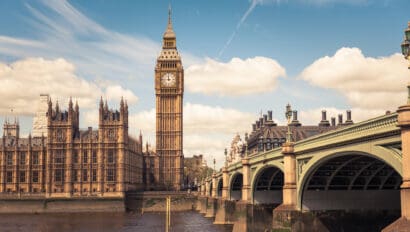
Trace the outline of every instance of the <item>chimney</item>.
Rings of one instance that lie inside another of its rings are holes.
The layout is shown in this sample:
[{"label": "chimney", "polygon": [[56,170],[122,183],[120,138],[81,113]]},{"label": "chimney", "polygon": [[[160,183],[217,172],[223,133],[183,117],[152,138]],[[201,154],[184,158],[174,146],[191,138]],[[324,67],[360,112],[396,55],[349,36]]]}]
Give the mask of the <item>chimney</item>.
[{"label": "chimney", "polygon": [[260,121],[256,121],[256,128],[259,129],[260,127]]},{"label": "chimney", "polygon": [[336,118],[335,117],[331,117],[331,126],[336,126]]},{"label": "chimney", "polygon": [[340,114],[338,116],[338,125],[343,125],[343,116],[344,115]]},{"label": "chimney", "polygon": [[262,128],[264,124],[263,117],[261,117],[259,118],[260,126]]},{"label": "chimney", "polygon": [[[265,123],[267,126],[274,126],[278,125],[273,121],[272,115],[272,111],[268,111],[267,117]],[[265,114],[264,116],[266,116]]]},{"label": "chimney", "polygon": [[252,124],[252,132],[255,132],[256,130],[256,124],[254,124],[256,123]]},{"label": "chimney", "polygon": [[290,125],[295,126],[301,126],[301,123],[299,123],[297,113],[297,111],[295,110],[292,115],[293,115],[293,119]]},{"label": "chimney", "polygon": [[351,110],[347,110],[346,112],[347,116],[347,119],[345,123],[346,125],[350,125],[354,123],[353,122],[351,118]]},{"label": "chimney", "polygon": [[293,121],[298,121],[297,111],[295,111],[297,110],[293,111]]},{"label": "chimney", "polygon": [[319,126],[323,126],[325,127],[330,126],[330,124],[328,120],[327,119],[326,114],[326,110],[322,110],[322,119],[319,124]]},{"label": "chimney", "polygon": [[263,116],[264,123],[266,123],[268,121],[268,117],[265,113]]}]

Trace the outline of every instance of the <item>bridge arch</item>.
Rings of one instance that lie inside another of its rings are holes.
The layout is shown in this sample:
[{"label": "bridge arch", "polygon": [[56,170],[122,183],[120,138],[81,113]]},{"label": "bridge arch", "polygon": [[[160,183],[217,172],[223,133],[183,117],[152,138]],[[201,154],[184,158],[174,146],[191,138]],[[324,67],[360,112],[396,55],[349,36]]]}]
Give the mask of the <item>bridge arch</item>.
[{"label": "bridge arch", "polygon": [[265,165],[260,166],[255,170],[254,174],[251,178],[251,202],[254,204],[280,204],[282,201],[282,192],[284,180],[283,171],[283,166],[278,164],[272,164],[270,163]]},{"label": "bridge arch", "polygon": [[222,197],[223,180],[222,178],[218,178],[217,181],[217,197]]},{"label": "bridge arch", "polygon": [[214,181],[210,180],[209,183],[209,185],[208,196],[212,196],[213,187],[213,183],[212,182]]},{"label": "bridge arch", "polygon": [[230,200],[241,200],[242,196],[243,178],[243,174],[240,172],[234,172],[230,177],[229,185],[228,198]]},{"label": "bridge arch", "polygon": [[[298,208],[302,210],[327,210],[348,209],[400,209],[400,200],[401,166],[401,158],[394,152],[386,148],[377,146],[373,146],[369,149],[363,150],[329,151],[316,154],[309,160],[299,178],[297,189],[297,200]],[[388,202],[384,204],[376,199],[387,199],[396,199],[396,202]]]}]

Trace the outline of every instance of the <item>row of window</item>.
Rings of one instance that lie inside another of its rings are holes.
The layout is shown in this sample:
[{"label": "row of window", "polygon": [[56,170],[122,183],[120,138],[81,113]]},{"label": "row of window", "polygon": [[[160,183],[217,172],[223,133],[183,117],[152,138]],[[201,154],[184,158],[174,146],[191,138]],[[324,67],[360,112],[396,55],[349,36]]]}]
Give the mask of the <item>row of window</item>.
[{"label": "row of window", "polygon": [[173,42],[165,42],[165,46],[170,47],[174,46],[173,45]]},{"label": "row of window", "polygon": [[[32,178],[31,178],[33,183],[38,183],[39,181],[39,171],[32,171]],[[13,183],[13,172],[11,171],[7,171],[6,174],[6,183]],[[19,182],[22,183],[26,182],[26,171],[20,171],[19,174]]]},{"label": "row of window", "polygon": [[[54,155],[54,163],[59,164],[65,163],[64,162],[65,156],[65,152],[62,150],[58,150]],[[107,162],[110,163],[115,163],[115,154],[114,150],[108,150],[107,158]],[[19,152],[19,164],[24,166],[27,162],[26,157],[27,152]],[[6,155],[6,164],[9,165],[13,165],[13,156],[14,152],[7,152]],[[32,159],[31,161],[33,165],[38,165],[39,163],[39,152],[33,152],[32,155]],[[83,163],[88,163],[89,161],[88,152],[84,150],[82,159]],[[92,151],[91,162],[93,163],[97,163],[97,155],[96,151]],[[79,163],[79,154],[75,151],[73,155],[73,162],[75,163]]]},{"label": "row of window", "polygon": [[[79,181],[79,177],[80,177],[84,183],[85,182],[89,181],[88,170],[84,169],[82,172],[81,178],[80,175],[80,170],[73,170],[73,181],[75,182]],[[64,180],[64,169],[56,169],[54,173],[54,181],[57,182],[63,182]],[[115,181],[115,176],[116,170],[114,169],[107,169],[106,178],[107,181]],[[31,179],[33,183],[38,183],[39,181],[39,171],[32,171],[32,175]],[[13,183],[13,172],[11,171],[7,171],[6,174],[6,183]],[[25,183],[26,181],[26,171],[20,171],[19,174],[19,178],[18,178],[20,183]],[[91,176],[90,180],[94,182],[97,181],[97,170],[93,168],[91,172]]]},{"label": "row of window", "polygon": [[[73,182],[76,182],[80,180],[80,177],[83,182],[86,182],[91,181],[96,183],[97,179],[97,169],[92,169],[91,172],[91,176],[88,175],[88,171],[87,169],[83,169],[81,173],[81,170],[73,170],[72,179]],[[56,182],[60,182],[64,181],[64,169],[57,169],[55,170],[54,181]],[[111,169],[107,169],[106,176],[106,181],[115,181],[115,170],[116,169],[112,168]]]},{"label": "row of window", "polygon": [[177,66],[177,64],[175,63],[167,62],[163,62],[165,63],[161,63],[161,67],[164,68],[176,68]]},{"label": "row of window", "polygon": [[258,141],[258,151],[263,151],[264,149],[264,144],[266,149],[267,150],[272,150],[270,149],[282,146],[282,144],[286,142],[286,139],[284,138],[275,138],[271,140],[270,138],[265,139],[265,142],[262,136]]}]

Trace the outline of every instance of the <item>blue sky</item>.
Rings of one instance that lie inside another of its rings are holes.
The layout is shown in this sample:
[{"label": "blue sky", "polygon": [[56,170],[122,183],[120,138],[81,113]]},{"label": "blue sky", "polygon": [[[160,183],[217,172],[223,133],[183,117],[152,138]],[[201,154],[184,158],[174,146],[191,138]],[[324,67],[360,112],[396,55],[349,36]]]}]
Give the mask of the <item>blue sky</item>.
[{"label": "blue sky", "polygon": [[32,119],[40,92],[49,92],[53,98],[64,102],[70,95],[79,101],[82,114],[81,127],[96,126],[96,108],[100,96],[107,97],[113,107],[117,107],[120,96],[125,96],[130,104],[130,134],[136,134],[142,130],[147,140],[154,144],[154,102],[153,74],[156,57],[159,53],[162,36],[166,26],[168,5],[172,4],[172,19],[177,38],[177,46],[182,55],[186,81],[185,104],[185,156],[203,153],[211,160],[213,156],[222,162],[223,150],[235,134],[249,131],[251,123],[261,113],[273,108],[275,120],[283,121],[284,107],[288,102],[300,112],[300,120],[306,124],[316,124],[320,119],[320,111],[326,108],[333,117],[347,109],[353,109],[353,120],[358,121],[381,114],[386,110],[395,110],[405,99],[405,84],[410,80],[405,61],[399,53],[404,31],[409,20],[410,1],[404,0],[300,0],[154,1],[110,1],[106,0],[80,1],[16,1],[6,0],[0,2],[0,85],[0,96],[4,99],[0,106],[1,115],[10,115],[11,108],[20,116],[24,134],[30,133]]}]

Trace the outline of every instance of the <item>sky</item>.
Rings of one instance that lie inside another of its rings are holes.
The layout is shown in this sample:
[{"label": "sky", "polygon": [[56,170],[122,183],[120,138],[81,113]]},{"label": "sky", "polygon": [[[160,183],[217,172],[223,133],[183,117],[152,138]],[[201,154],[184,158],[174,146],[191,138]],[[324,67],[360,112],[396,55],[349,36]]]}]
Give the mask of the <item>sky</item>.
[{"label": "sky", "polygon": [[32,119],[38,106],[40,93],[47,93],[65,109],[70,95],[80,103],[81,128],[98,127],[98,103],[101,96],[108,100],[110,108],[117,109],[122,95],[129,104],[129,133],[135,137],[142,131],[145,141],[155,146],[155,114],[154,65],[161,48],[162,35],[166,28],[169,4],[171,5],[173,27],[177,37],[177,47],[182,57],[185,73],[184,118],[184,153],[187,158],[195,154],[204,154],[210,166],[214,157],[219,168],[224,162],[224,148],[229,148],[231,140],[237,133],[244,137],[244,133],[250,132],[252,123],[268,110],[273,110],[273,118],[280,124],[284,123],[285,104],[290,103],[299,113],[299,120],[305,125],[316,125],[321,119],[321,110],[327,110],[329,117],[352,110],[353,121],[358,122],[384,114],[388,110],[394,111],[406,101],[406,86],[410,79],[406,61],[400,53],[400,46],[409,17],[410,1],[406,0],[216,0],[202,1],[176,0],[172,1],[92,0],[87,1],[39,0],[2,0],[0,4],[0,118],[19,116],[22,136],[26,136],[32,131]]}]

